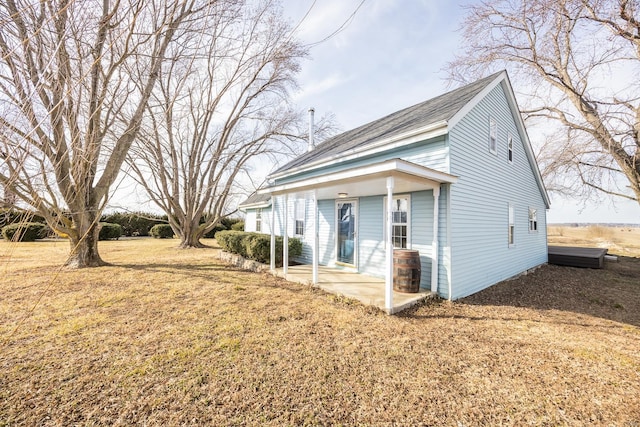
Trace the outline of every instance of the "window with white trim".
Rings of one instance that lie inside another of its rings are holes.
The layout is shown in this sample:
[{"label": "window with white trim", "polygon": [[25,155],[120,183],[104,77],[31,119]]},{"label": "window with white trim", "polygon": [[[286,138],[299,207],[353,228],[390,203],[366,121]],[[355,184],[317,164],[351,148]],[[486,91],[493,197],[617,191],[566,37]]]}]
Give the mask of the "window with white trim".
[{"label": "window with white trim", "polygon": [[304,235],[305,211],[306,204],[304,199],[296,199],[294,208],[295,222],[295,235],[300,236]]},{"label": "window with white trim", "polygon": [[509,203],[508,210],[508,243],[509,247],[513,246],[515,243],[515,219],[514,206],[510,204]]},{"label": "window with white trim", "polygon": [[261,232],[262,216],[262,208],[257,208],[256,211],[255,216],[256,214],[255,231],[257,232]]},{"label": "window with white trim", "polygon": [[538,209],[533,208],[529,208],[529,232],[536,232],[538,231],[537,210]]},{"label": "window with white trim", "polygon": [[513,161],[513,137],[510,133],[508,137],[508,160],[511,164]]},{"label": "window with white trim", "polygon": [[497,121],[491,117],[489,121],[489,151],[494,154],[497,154],[498,127]]},{"label": "window with white trim", "polygon": [[[392,211],[392,239],[393,247],[397,249],[405,249],[410,247],[410,208],[411,204],[410,195],[393,196]],[[386,229],[387,197],[384,198],[385,237],[386,239]]]}]

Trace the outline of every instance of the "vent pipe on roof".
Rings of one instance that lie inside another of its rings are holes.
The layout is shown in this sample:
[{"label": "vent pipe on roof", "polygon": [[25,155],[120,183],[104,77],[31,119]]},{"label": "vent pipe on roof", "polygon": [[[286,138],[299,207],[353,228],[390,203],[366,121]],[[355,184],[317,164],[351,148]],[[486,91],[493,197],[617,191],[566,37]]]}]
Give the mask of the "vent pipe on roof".
[{"label": "vent pipe on roof", "polygon": [[312,151],[315,147],[314,138],[314,113],[315,111],[313,107],[310,107],[308,111],[309,113],[309,127],[308,148],[308,152]]}]

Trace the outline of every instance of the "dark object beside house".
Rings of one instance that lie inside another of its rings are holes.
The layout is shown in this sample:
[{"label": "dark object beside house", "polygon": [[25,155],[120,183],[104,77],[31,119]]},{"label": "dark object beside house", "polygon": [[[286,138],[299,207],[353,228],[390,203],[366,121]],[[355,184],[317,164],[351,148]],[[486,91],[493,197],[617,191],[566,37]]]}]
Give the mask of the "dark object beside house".
[{"label": "dark object beside house", "polygon": [[595,248],[572,247],[556,246],[548,246],[548,262],[551,264],[587,268],[603,268],[604,264],[604,258],[608,250],[609,249]]},{"label": "dark object beside house", "polygon": [[421,275],[421,264],[419,254],[419,252],[415,250],[399,250],[397,249],[393,251],[393,290],[398,292],[407,293],[415,293],[419,292]]}]

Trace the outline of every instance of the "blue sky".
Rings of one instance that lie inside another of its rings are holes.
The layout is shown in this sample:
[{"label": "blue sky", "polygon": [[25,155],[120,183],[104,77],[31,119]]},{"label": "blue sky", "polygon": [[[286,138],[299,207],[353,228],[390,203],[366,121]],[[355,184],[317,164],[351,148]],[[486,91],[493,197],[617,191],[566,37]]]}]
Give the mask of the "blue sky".
[{"label": "blue sky", "polygon": [[[301,107],[315,107],[317,117],[332,111],[343,130],[347,130],[408,106],[418,103],[450,90],[443,69],[461,44],[459,29],[465,12],[462,6],[472,1],[424,0],[366,0],[347,26],[331,39],[310,48],[310,58],[303,62],[299,78],[300,90],[293,96]],[[611,222],[640,223],[640,207],[637,202],[605,199],[595,202],[586,202],[552,196],[552,207],[548,214],[548,222]],[[304,43],[313,43],[322,40],[343,24],[360,4],[361,0],[317,0],[309,15],[298,28],[298,35]],[[295,23],[299,22],[312,4],[314,0],[284,0],[284,13]],[[535,130],[530,128],[531,139],[535,138]]]}]

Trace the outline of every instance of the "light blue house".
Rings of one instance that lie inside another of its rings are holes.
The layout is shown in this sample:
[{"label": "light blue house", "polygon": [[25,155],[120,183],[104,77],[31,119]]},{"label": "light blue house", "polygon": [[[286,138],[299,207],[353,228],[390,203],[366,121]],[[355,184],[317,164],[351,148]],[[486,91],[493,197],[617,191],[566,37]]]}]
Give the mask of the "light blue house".
[{"label": "light blue house", "polygon": [[318,282],[318,265],[351,270],[366,275],[385,278],[386,307],[392,307],[392,289],[393,247],[419,250],[422,269],[421,287],[449,299],[461,298],[547,262],[546,210],[550,204],[507,74],[503,71],[422,103],[402,110],[327,140],[279,169],[269,177],[270,184],[240,205],[246,211],[245,230],[279,235],[300,237],[303,242],[303,255],[297,261],[313,265],[313,283]]}]

